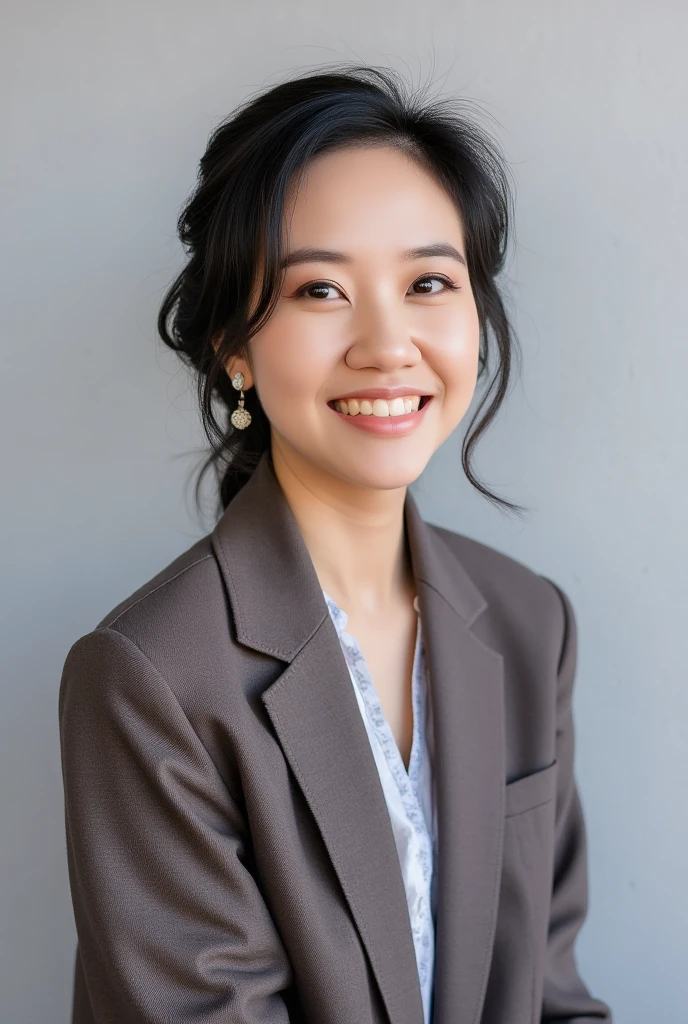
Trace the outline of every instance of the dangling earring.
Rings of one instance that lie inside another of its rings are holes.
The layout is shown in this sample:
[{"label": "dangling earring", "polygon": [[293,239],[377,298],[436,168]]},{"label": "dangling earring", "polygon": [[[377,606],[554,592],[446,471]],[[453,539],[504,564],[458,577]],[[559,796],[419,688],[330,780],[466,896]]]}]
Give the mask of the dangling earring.
[{"label": "dangling earring", "polygon": [[244,408],[244,395],[243,388],[244,378],[242,372],[236,372],[232,379],[232,384],[234,388],[241,391],[238,406],[232,413],[230,418],[233,425],[239,429],[244,429],[250,424],[252,418],[250,412]]}]

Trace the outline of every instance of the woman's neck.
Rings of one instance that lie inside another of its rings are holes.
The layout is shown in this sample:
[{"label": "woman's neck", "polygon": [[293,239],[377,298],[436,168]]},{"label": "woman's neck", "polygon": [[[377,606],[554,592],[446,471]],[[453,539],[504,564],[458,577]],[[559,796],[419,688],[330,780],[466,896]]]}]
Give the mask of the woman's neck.
[{"label": "woman's neck", "polygon": [[296,519],[322,587],[343,608],[356,608],[359,614],[378,615],[413,600],[415,589],[404,525],[404,505],[407,488],[380,490],[354,487],[343,481],[302,466],[290,458],[286,459],[273,447],[272,461],[275,473]]}]

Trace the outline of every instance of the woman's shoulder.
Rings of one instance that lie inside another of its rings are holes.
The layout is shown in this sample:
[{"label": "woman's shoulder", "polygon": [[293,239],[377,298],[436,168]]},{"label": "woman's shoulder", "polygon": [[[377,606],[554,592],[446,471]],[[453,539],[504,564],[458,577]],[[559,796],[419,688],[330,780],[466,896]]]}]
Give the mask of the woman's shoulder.
[{"label": "woman's shoulder", "polygon": [[511,628],[526,634],[561,638],[574,616],[570,599],[560,584],[521,559],[487,543],[438,525],[431,524],[433,530],[449,548],[486,600],[486,615],[505,629]]},{"label": "woman's shoulder", "polygon": [[111,609],[92,629],[76,639],[67,653],[60,686],[60,715],[67,707],[71,715],[93,717],[95,704],[101,701],[113,707],[138,705],[146,694],[146,700],[161,699],[172,694],[176,703],[186,712],[193,712],[196,691],[207,694],[219,686],[229,696],[226,680],[232,677],[237,647],[231,643],[231,624],[222,577],[209,534],[198,540]]},{"label": "woman's shoulder", "polygon": [[205,535],[194,543],[107,612],[94,628],[125,628],[126,624],[139,620],[144,628],[146,618],[150,616],[173,618],[178,610],[178,598],[183,595],[187,611],[196,594],[205,598],[213,587],[221,588],[221,582],[209,535]]},{"label": "woman's shoulder", "polygon": [[129,641],[143,653],[149,661],[159,668],[171,657],[198,647],[226,636],[228,625],[225,595],[222,578],[212,546],[210,533],[194,543],[113,607],[85,634],[75,641],[73,648],[91,643],[98,645],[99,639],[107,640],[107,635],[119,634],[120,640]]}]

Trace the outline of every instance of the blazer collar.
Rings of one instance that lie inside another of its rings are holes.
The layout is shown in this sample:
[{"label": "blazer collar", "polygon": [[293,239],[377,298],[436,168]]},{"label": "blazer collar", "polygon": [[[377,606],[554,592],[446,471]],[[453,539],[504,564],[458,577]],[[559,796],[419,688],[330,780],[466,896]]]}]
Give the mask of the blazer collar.
[{"label": "blazer collar", "polygon": [[[422,1024],[422,1004],[405,894],[395,842],[378,773],[345,660],[308,550],[266,450],[251,477],[226,508],[210,537],[225,582],[238,642],[288,663],[280,675],[261,696],[282,748],[317,823],[369,959],[392,1024]],[[420,611],[434,721],[438,832],[434,1024],[478,1019],[484,1000],[495,932],[503,845],[504,779],[503,657],[471,632],[476,619],[489,605],[456,555],[432,525],[424,521],[411,494],[407,490],[404,518]]]},{"label": "blazer collar", "polygon": [[[265,451],[251,477],[226,508],[212,533],[214,546],[227,583],[239,641],[255,649],[291,661],[328,615],[316,572],[297,523],[274,471],[270,451]],[[422,518],[412,495],[407,491],[405,506],[405,520],[414,576],[438,593],[469,627],[487,605],[486,600],[464,568],[441,539]],[[284,599],[287,593],[300,596],[298,601]]]}]

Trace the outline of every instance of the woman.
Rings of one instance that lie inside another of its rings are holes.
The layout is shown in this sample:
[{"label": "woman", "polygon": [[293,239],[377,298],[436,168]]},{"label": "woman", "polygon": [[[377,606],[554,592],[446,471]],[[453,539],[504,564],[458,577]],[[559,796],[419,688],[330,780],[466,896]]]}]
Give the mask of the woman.
[{"label": "woman", "polygon": [[535,1021],[610,1021],[609,1008],[590,994],[576,971],[573,946],[587,909],[585,829],[573,774],[572,690],[576,658],[576,625],[571,604],[560,587],[499,551],[424,521],[407,489],[464,418],[487,362],[488,328],[497,340],[498,362],[495,397],[464,447],[463,470],[486,497],[510,508],[475,480],[468,462],[472,445],[494,416],[507,389],[513,339],[495,281],[505,254],[511,205],[506,169],[490,136],[446,102],[408,96],[393,73],[361,66],[301,76],[255,97],[215,131],[201,161],[199,181],[178,222],[189,260],[165,298],[159,317],[160,334],[198,374],[201,409],[221,487],[217,526],[76,641],[64,662],[59,706],[70,878],[78,936],[73,1022],[310,1023],[317,1024],[517,1024]]}]

